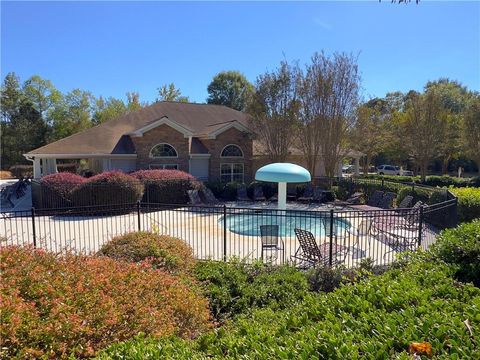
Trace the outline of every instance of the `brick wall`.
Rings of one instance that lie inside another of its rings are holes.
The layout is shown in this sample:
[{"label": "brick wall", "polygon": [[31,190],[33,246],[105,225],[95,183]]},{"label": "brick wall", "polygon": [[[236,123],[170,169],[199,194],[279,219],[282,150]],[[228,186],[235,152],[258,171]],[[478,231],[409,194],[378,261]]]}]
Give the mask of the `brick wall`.
[{"label": "brick wall", "polygon": [[[240,131],[232,127],[231,129],[227,130],[216,137],[216,139],[202,139],[202,141],[208,149],[211,156],[210,160],[209,179],[211,181],[215,181],[220,180],[220,163],[244,163],[244,178],[246,183],[253,179],[252,172],[252,151],[253,145],[252,140],[249,134]],[[243,150],[244,158],[220,158],[221,152],[225,146],[231,144],[239,146]]]},{"label": "brick wall", "polygon": [[[143,137],[132,137],[132,140],[135,146],[137,154],[137,169],[148,169],[149,165],[158,164],[178,164],[179,170],[189,172],[189,163],[188,158],[189,154],[188,139],[181,133],[167,125],[163,124],[143,134]],[[152,147],[161,143],[168,143],[176,149],[179,158],[171,158],[153,159],[149,157],[150,151]]]}]

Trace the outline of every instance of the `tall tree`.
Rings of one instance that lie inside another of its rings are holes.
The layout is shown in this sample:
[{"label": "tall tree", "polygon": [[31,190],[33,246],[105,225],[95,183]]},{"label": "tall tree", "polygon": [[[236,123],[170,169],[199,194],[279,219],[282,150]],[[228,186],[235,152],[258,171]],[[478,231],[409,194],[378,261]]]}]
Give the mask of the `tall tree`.
[{"label": "tall tree", "polygon": [[475,162],[480,172],[480,95],[476,94],[470,101],[464,115],[464,135],[466,144],[467,152]]},{"label": "tall tree", "polygon": [[50,118],[50,114],[53,108],[61,101],[62,95],[53,85],[50,80],[44,79],[37,75],[33,75],[23,83],[23,92],[26,97],[48,125],[52,125],[52,119]]},{"label": "tall tree", "polygon": [[170,83],[169,85],[164,85],[157,89],[158,91],[158,96],[156,100],[157,101],[161,101],[182,102],[188,102],[189,98],[181,94],[181,90],[176,88],[174,84]]},{"label": "tall tree", "polygon": [[207,90],[209,95],[207,99],[207,103],[212,104],[224,105],[237,110],[242,111],[246,110],[248,100],[251,96],[254,90],[253,85],[248,81],[244,75],[237,71],[224,71],[215,75],[212,81],[208,86]]},{"label": "tall tree", "polygon": [[138,110],[148,105],[147,103],[141,103],[140,100],[140,96],[138,92],[128,92],[126,93],[127,99],[127,107],[129,111],[133,111]]},{"label": "tall tree", "polygon": [[322,52],[313,54],[311,64],[307,65],[305,76],[302,81],[301,99],[302,103],[300,135],[298,139],[308,163],[309,170],[314,174],[316,161],[320,153],[322,154],[327,176],[334,176],[341,158],[342,147],[346,139],[347,130],[354,124],[354,112],[357,105],[360,80],[356,58],[352,55],[341,53],[335,53],[331,58]]},{"label": "tall tree", "polygon": [[251,125],[257,135],[259,141],[264,153],[271,162],[285,161],[289,153],[289,149],[294,143],[297,124],[299,105],[297,90],[297,78],[296,69],[286,62],[282,62],[276,70],[264,74],[257,77],[255,88],[255,92],[248,107],[248,112],[251,116]]},{"label": "tall tree", "polygon": [[444,141],[443,136],[448,114],[446,110],[442,107],[441,99],[433,89],[423,94],[419,94],[415,92],[410,92],[407,96],[407,107],[405,117],[403,142],[411,157],[420,170],[421,180],[425,180],[428,166],[439,152],[441,142]]},{"label": "tall tree", "polygon": [[122,100],[111,97],[105,100],[102,96],[95,100],[95,110],[93,115],[92,122],[95,125],[97,125],[107,121],[115,119],[129,112],[127,106]]}]

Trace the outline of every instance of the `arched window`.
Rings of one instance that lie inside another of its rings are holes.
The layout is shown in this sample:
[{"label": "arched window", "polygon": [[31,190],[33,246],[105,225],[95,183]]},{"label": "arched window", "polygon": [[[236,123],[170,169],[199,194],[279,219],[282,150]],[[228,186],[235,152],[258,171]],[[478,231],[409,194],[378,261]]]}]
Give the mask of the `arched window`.
[{"label": "arched window", "polygon": [[150,153],[150,157],[153,158],[176,157],[178,157],[178,156],[177,152],[174,147],[166,143],[156,144],[151,150]]},{"label": "arched window", "polygon": [[243,157],[243,153],[240,147],[236,145],[231,145],[233,144],[225,146],[221,153],[221,157]]}]

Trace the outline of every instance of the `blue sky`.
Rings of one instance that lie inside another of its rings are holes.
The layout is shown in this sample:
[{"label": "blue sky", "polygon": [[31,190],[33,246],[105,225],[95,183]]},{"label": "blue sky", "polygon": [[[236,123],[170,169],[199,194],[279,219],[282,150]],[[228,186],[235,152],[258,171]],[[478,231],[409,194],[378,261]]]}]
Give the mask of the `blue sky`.
[{"label": "blue sky", "polygon": [[276,67],[283,58],[306,63],[314,52],[324,50],[328,53],[339,51],[358,53],[364,97],[383,96],[389,91],[414,89],[421,90],[426,81],[446,77],[458,80],[473,90],[480,90],[480,2],[432,2],[423,0],[420,4],[391,4],[389,0],[373,0],[361,2],[312,2],[290,3],[191,2],[187,3],[151,2],[1,2],[1,76],[13,71],[24,80],[35,73],[50,80],[62,91],[78,88],[91,91],[95,95],[123,97],[127,91],[139,91],[142,101],[154,101],[157,87],[173,81],[191,101],[204,102],[207,96],[207,85],[215,74],[223,70],[240,70],[253,82],[257,75]]}]

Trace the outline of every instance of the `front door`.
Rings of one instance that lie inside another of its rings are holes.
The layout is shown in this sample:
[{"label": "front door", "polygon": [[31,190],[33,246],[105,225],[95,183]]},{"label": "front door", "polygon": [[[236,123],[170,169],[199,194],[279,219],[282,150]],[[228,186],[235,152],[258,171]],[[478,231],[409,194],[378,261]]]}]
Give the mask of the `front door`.
[{"label": "front door", "polygon": [[191,158],[190,161],[190,170],[189,172],[198,179],[203,181],[207,181],[209,176],[209,158]]}]

